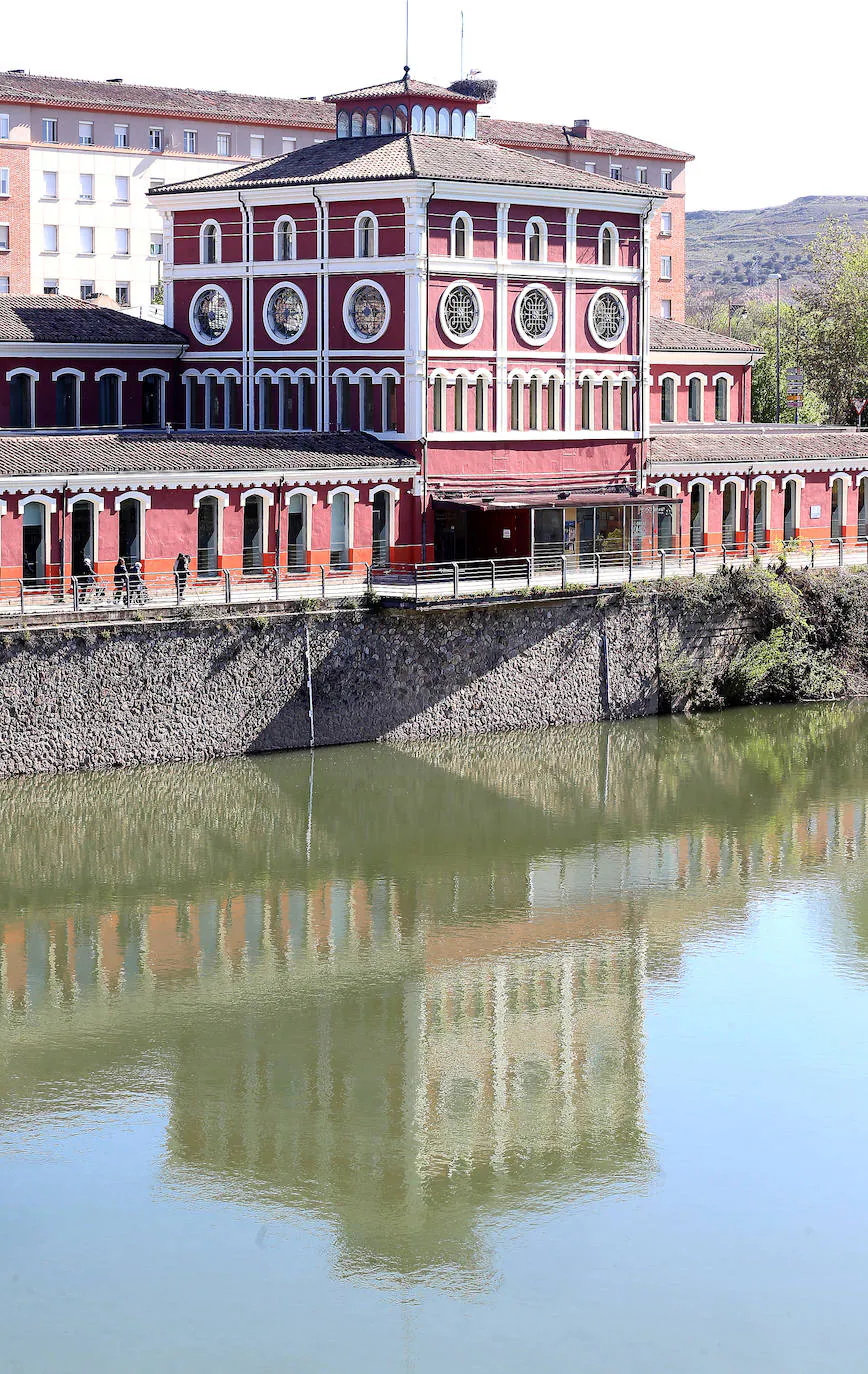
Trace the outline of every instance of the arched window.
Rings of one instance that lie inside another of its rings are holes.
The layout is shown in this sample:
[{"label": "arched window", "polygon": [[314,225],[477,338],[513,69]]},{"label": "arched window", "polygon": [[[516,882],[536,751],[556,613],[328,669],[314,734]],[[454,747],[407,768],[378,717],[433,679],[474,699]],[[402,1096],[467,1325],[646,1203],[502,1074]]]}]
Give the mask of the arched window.
[{"label": "arched window", "polygon": [[360,429],[369,432],[374,432],[376,428],[374,406],[373,380],[371,376],[362,374],[359,379],[359,397]]},{"label": "arched window", "polygon": [[558,386],[556,378],[549,378],[547,385],[547,428],[551,430],[560,429],[558,411]]},{"label": "arched window", "polygon": [[288,504],[287,561],[288,571],[306,571],[308,563],[308,499],[304,493],[296,492],[290,496]]},{"label": "arched window", "polygon": [[444,405],[444,397],[445,379],[439,375],[434,378],[433,389],[433,409],[432,428],[436,431],[443,431],[445,410]]},{"label": "arched window", "polygon": [[486,427],[485,422],[486,388],[486,380],[480,376],[475,383],[474,396],[474,419],[476,431],[484,431]]},{"label": "arched window", "polygon": [[377,134],[379,125],[377,110],[369,110],[366,116],[365,123],[365,136],[372,136]]},{"label": "arched window", "polygon": [[89,499],[80,498],[73,502],[71,510],[71,571],[73,577],[81,577],[88,572],[89,566],[94,566],[96,559],[97,535],[96,520],[97,510],[95,502]]},{"label": "arched window", "polygon": [[242,570],[244,574],[259,575],[263,574],[264,532],[264,505],[262,497],[258,495],[249,495],[244,499],[243,520]]},{"label": "arched window", "polygon": [[658,496],[660,503],[656,508],[657,542],[657,549],[670,554],[674,549],[675,507],[671,504],[674,494],[672,484],[662,484],[659,489]]},{"label": "arched window", "polygon": [[674,423],[676,419],[676,388],[675,377],[667,376],[662,379],[661,388],[661,422]]},{"label": "arched window", "polygon": [[79,397],[80,379],[77,373],[69,371],[58,374],[55,379],[56,397],[56,427],[61,428],[77,428],[79,423]]},{"label": "arched window", "polygon": [[831,507],[830,534],[832,541],[843,537],[846,524],[846,486],[843,478],[835,478],[831,485]]},{"label": "arched window", "polygon": [[440,108],[438,115],[438,123],[437,132],[440,137],[449,137],[450,131],[450,115],[448,109]]},{"label": "arched window", "polygon": [[241,395],[240,378],[236,375],[230,374],[225,376],[223,383],[224,403],[224,428],[229,429],[241,429]]},{"label": "arched window", "polygon": [[[783,487],[783,497],[784,501],[783,514],[783,540],[787,542],[799,539],[799,484],[793,478],[785,480]],[[862,495],[864,484],[860,482],[860,512],[862,507]]]},{"label": "arched window", "polygon": [[341,111],[338,116],[336,130],[338,138],[344,138],[350,136],[350,114],[346,111]]},{"label": "arched window", "polygon": [[422,107],[418,104],[412,106],[411,115],[411,133],[422,133],[424,126],[424,116]]},{"label": "arched window", "polygon": [[374,494],[372,504],[372,566],[380,568],[388,567],[390,562],[391,530],[391,504],[389,491],[380,490]]},{"label": "arched window", "polygon": [[165,378],[158,373],[148,373],[142,379],[142,427],[155,428],[162,427],[163,423]]},{"label": "arched window", "polygon": [[394,113],[391,107],[387,106],[380,111],[379,128],[380,134],[386,135],[394,133]]},{"label": "arched window", "polygon": [[732,550],[736,548],[739,519],[740,493],[739,484],[733,481],[724,482],[722,489],[722,547],[727,550]]},{"label": "arched window", "polygon": [[540,428],[540,378],[534,377],[530,380],[529,397],[529,429],[536,430]]},{"label": "arched window", "polygon": [[631,402],[632,386],[628,380],[622,379],[620,386],[620,428],[624,431],[629,431],[633,429],[633,425],[631,421]]},{"label": "arched window", "polygon": [[475,111],[468,111],[464,117],[464,138],[471,139],[476,137],[476,127],[477,123]]},{"label": "arched window", "polygon": [[510,384],[510,429],[516,431],[521,430],[522,410],[522,384],[520,378],[514,376]]},{"label": "arched window", "polygon": [[395,115],[394,128],[396,133],[406,133],[408,125],[408,113],[406,105],[400,105],[396,108]]},{"label": "arched window", "polygon": [[454,393],[454,430],[463,431],[466,426],[466,406],[467,388],[464,376],[459,376],[455,378]]},{"label": "arched window", "polygon": [[216,576],[218,572],[218,550],[220,507],[216,496],[204,496],[198,504],[197,529],[197,573],[202,576]]},{"label": "arched window", "polygon": [[455,109],[451,115],[451,136],[454,138],[462,138],[463,134],[463,118],[461,110]]},{"label": "arched window", "polygon": [[725,422],[729,420],[729,383],[726,377],[718,377],[715,383],[715,420],[719,422]]},{"label": "arched window", "polygon": [[360,137],[364,135],[364,117],[361,111],[354,111],[352,115],[351,126],[351,133],[353,137]]},{"label": "arched window", "polygon": [[609,266],[617,265],[619,256],[619,240],[617,231],[612,224],[604,224],[599,231],[598,244],[598,265]]},{"label": "arched window", "polygon": [[425,108],[424,125],[424,132],[428,135],[435,135],[437,132],[437,116],[435,108],[432,105]]},{"label": "arched window", "polygon": [[761,547],[768,543],[768,483],[764,481],[757,481],[754,486],[753,501],[752,538],[754,543]]},{"label": "arched window", "polygon": [[471,218],[463,212],[454,216],[451,227],[451,253],[453,257],[465,258],[473,256],[473,228]]},{"label": "arched window", "polygon": [[204,264],[215,264],[221,262],[221,230],[215,221],[208,221],[202,227],[200,234],[200,262]]},{"label": "arched window", "polygon": [[692,422],[698,422],[702,421],[703,397],[703,387],[702,380],[698,377],[690,377],[688,385],[688,420]]},{"label": "arched window", "polygon": [[356,222],[356,257],[361,258],[372,258],[377,256],[378,249],[377,242],[377,221],[373,215],[366,213],[359,216]]},{"label": "arched window", "polygon": [[280,386],[271,375],[264,375],[259,380],[260,420],[259,429],[265,431],[276,430],[279,426],[278,403],[280,399]]},{"label": "arched window", "polygon": [[341,375],[336,379],[337,395],[337,428],[343,431],[351,429],[351,386],[349,376]]},{"label": "arched window", "polygon": [[692,487],[690,495],[690,547],[702,551],[705,544],[706,520],[706,493],[704,485],[697,481]]},{"label": "arched window", "polygon": [[331,506],[330,561],[332,567],[341,569],[349,567],[350,543],[350,495],[346,492],[333,492]]},{"label": "arched window", "polygon": [[857,529],[857,538],[861,540],[868,538],[868,479],[861,477],[858,482]]},{"label": "arched window", "polygon": [[314,380],[310,375],[302,374],[298,380],[298,430],[311,431],[316,430],[316,394]]},{"label": "arched window", "polygon": [[24,503],[22,509],[22,572],[24,582],[30,586],[45,583],[47,562],[47,510],[43,501],[29,500]]},{"label": "arched window", "polygon": [[21,371],[13,374],[9,380],[10,408],[10,424],[12,428],[25,429],[34,427],[35,419],[35,388],[36,378],[29,372]]},{"label": "arched window", "polygon": [[98,403],[99,425],[103,427],[116,427],[120,425],[121,405],[121,377],[114,373],[104,373],[98,380]]},{"label": "arched window", "polygon": [[591,379],[587,377],[583,379],[581,387],[581,429],[585,430],[589,430],[593,427],[592,384]]},{"label": "arched window", "polygon": [[135,563],[143,559],[143,520],[144,502],[136,497],[128,497],[120,501],[117,507],[118,517],[118,558],[123,559],[129,571]]},{"label": "arched window", "polygon": [[397,386],[395,376],[387,375],[383,378],[382,387],[383,414],[382,421],[382,428],[384,433],[396,433],[398,429]]},{"label": "arched window", "polygon": [[612,396],[613,384],[611,378],[605,377],[602,382],[601,391],[601,429],[606,430],[612,428]]},{"label": "arched window", "polygon": [[277,261],[290,261],[296,259],[297,247],[296,225],[291,217],[282,217],[276,222],[274,237],[274,256]]},{"label": "arched window", "polygon": [[533,262],[541,262],[546,260],[547,254],[547,231],[544,222],[537,218],[532,218],[527,224],[525,234],[525,260]]}]

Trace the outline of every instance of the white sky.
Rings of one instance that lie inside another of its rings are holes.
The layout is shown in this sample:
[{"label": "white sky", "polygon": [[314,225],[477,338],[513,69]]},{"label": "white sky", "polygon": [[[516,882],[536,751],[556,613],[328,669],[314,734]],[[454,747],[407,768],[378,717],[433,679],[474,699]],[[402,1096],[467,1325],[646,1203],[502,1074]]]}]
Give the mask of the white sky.
[{"label": "white sky", "polygon": [[[735,0],[719,7],[693,0],[600,0],[589,4],[578,0],[411,0],[411,74],[446,85],[458,75],[460,10],[465,12],[465,69],[476,67],[500,83],[493,115],[570,123],[576,117],[695,153],[688,175],[688,208],[742,208],[778,204],[808,194],[868,195],[868,176],[856,138],[863,125],[860,65],[867,30],[860,5],[828,0],[817,10],[795,0]],[[6,4],[0,26],[0,66],[43,73],[294,96],[323,94],[401,76],[404,58],[404,0],[282,0],[182,2],[118,6],[115,0],[89,0],[84,9],[65,0],[43,0],[39,6]]]}]

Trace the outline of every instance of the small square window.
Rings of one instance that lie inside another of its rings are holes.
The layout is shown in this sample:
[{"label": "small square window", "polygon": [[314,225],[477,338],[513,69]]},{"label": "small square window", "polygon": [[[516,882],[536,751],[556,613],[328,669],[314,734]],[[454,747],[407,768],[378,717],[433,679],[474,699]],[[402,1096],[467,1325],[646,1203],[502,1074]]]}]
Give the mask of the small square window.
[{"label": "small square window", "polygon": [[663,255],[661,259],[660,276],[662,280],[672,280],[672,257]]},{"label": "small square window", "polygon": [[165,185],[165,178],[151,178],[149,181],[149,189],[153,189]]},{"label": "small square window", "polygon": [[591,174],[596,174],[596,161],[586,161],[584,164],[584,172]]},{"label": "small square window", "polygon": [[42,121],[42,141],[46,143],[56,143],[58,140],[58,121],[53,118],[44,118]]},{"label": "small square window", "polygon": [[7,276],[0,276],[0,294],[10,294],[10,278]]},{"label": "small square window", "polygon": [[47,296],[57,296],[59,293],[59,283],[57,279],[45,279],[43,283],[43,294]]},{"label": "small square window", "polygon": [[0,167],[0,196],[9,196],[10,192],[10,174],[8,168]]},{"label": "small square window", "polygon": [[193,130],[184,130],[183,135],[183,151],[187,154],[197,154],[197,131]]},{"label": "small square window", "polygon": [[672,216],[670,212],[662,212],[661,217],[661,227],[660,232],[662,236],[670,237],[672,233]]},{"label": "small square window", "polygon": [[129,126],[126,124],[116,124],[114,127],[114,146],[117,148],[129,148]]},{"label": "small square window", "polygon": [[151,127],[149,130],[149,147],[151,152],[161,152],[163,148],[163,129],[160,127]]},{"label": "small square window", "polygon": [[58,251],[58,226],[47,224],[43,226],[43,251],[46,253],[56,254]]},{"label": "small square window", "polygon": [[150,302],[152,306],[161,305],[162,303],[162,284],[156,284],[150,286]]},{"label": "small square window", "polygon": [[95,232],[93,226],[81,226],[79,231],[80,237],[80,246],[79,251],[81,255],[93,255],[95,250],[94,242]]},{"label": "small square window", "polygon": [[648,184],[648,176],[647,167],[636,167],[636,180],[637,184]]},{"label": "small square window", "polygon": [[672,317],[672,304],[671,299],[664,299],[661,303],[661,315],[664,320],[670,320]]},{"label": "small square window", "polygon": [[670,192],[672,188],[672,171],[668,169],[663,169],[661,172],[661,188]]},{"label": "small square window", "polygon": [[622,178],[622,166],[612,164],[610,167],[610,178],[619,182]]},{"label": "small square window", "polygon": [[297,140],[295,137],[284,136],[282,139],[282,153],[287,154],[291,153],[296,150]]},{"label": "small square window", "polygon": [[115,184],[115,201],[119,203],[129,204],[130,196],[130,178],[127,176],[116,176],[114,180]]},{"label": "small square window", "polygon": [[130,230],[127,228],[116,228],[115,233],[115,252],[116,256],[129,256],[130,252]]},{"label": "small square window", "polygon": [[80,182],[79,199],[85,201],[92,201],[94,197],[94,175],[89,173],[80,173]]},{"label": "small square window", "polygon": [[150,239],[150,257],[161,257],[163,253],[163,235],[159,234],[153,234]]},{"label": "small square window", "polygon": [[253,158],[262,158],[264,155],[264,135],[250,135],[250,156]]},{"label": "small square window", "polygon": [[8,114],[0,114],[0,139],[8,139],[10,135],[10,120]]},{"label": "small square window", "polygon": [[217,133],[216,140],[217,154],[218,156],[227,158],[231,156],[231,135],[227,133]]},{"label": "small square window", "polygon": [[78,141],[81,146],[92,146],[94,143],[94,124],[90,121],[80,121],[78,125]]},{"label": "small square window", "polygon": [[85,300],[92,299],[96,294],[95,281],[80,281],[80,299]]},{"label": "small square window", "polygon": [[0,252],[8,252],[10,249],[10,228],[9,224],[0,223]]},{"label": "small square window", "polygon": [[57,171],[43,171],[43,199],[57,200]]},{"label": "small square window", "polygon": [[127,307],[130,305],[130,283],[118,282],[115,289],[116,305]]}]

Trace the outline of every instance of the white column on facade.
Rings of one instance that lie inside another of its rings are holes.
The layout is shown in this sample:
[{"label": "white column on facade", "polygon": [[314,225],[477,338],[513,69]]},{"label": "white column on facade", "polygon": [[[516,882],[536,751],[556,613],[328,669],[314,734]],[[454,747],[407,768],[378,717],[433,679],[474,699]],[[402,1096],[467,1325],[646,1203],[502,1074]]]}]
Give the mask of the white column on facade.
[{"label": "white column on facade", "polygon": [[428,200],[433,191],[433,186],[404,197],[405,217],[405,326],[404,355],[405,359],[404,430],[408,439],[421,440],[427,436],[428,379],[426,373],[427,345],[427,242],[426,209]]},{"label": "white column on facade", "polygon": [[161,214],[162,223],[163,249],[162,259],[163,263],[163,320],[166,325],[171,327],[174,323],[173,283],[174,279],[174,263],[173,212],[165,209]]},{"label": "white column on facade", "polygon": [[[642,261],[641,308],[641,331],[639,344],[641,389],[639,401],[640,405],[640,432],[643,443],[650,438],[650,391],[651,387],[650,364],[650,317],[651,305],[650,292],[651,222],[653,207],[651,207],[643,218],[642,231]],[[646,476],[643,471],[643,486]]]},{"label": "white column on facade", "polygon": [[330,361],[329,341],[330,337],[329,322],[329,257],[330,253],[329,234],[329,204],[316,196],[319,212],[319,261],[318,277],[317,304],[317,371],[318,377],[317,426],[320,431],[328,431],[330,423],[331,399]]},{"label": "white column on facade", "polygon": [[567,432],[572,432],[575,428],[576,344],[576,243],[578,208],[569,208],[566,217],[566,266],[564,296],[564,324],[565,346],[564,369],[564,427]]},{"label": "white column on facade", "polygon": [[501,432],[508,428],[508,402],[507,389],[508,355],[507,343],[508,337],[508,222],[510,206],[509,202],[498,202],[497,209],[496,303],[495,354],[495,429]]}]

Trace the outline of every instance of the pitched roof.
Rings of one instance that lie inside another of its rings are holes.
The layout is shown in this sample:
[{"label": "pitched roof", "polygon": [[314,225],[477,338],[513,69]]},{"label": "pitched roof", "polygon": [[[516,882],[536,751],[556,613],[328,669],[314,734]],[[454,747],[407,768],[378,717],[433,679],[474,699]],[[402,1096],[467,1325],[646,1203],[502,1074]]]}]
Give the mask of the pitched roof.
[{"label": "pitched roof", "polygon": [[790,463],[813,459],[828,460],[831,464],[846,459],[868,460],[868,430],[782,425],[731,424],[702,427],[701,434],[696,427],[658,426],[652,428],[651,465],[695,464],[699,467],[732,462],[763,464],[781,461]]},{"label": "pitched roof", "polygon": [[278,434],[158,433],[143,431],[121,431],[113,433],[28,433],[0,431],[0,477],[57,477],[98,474],[115,475],[133,474],[214,473],[268,471],[277,474],[293,471],[359,469],[418,469],[415,460],[403,451],[368,434],[356,432],[332,434]]},{"label": "pitched roof", "polygon": [[453,103],[477,104],[477,97],[460,94],[451,89],[425,82],[416,81],[408,76],[395,81],[325,96],[324,101],[328,103],[347,102],[355,100],[361,101],[370,99],[412,97],[440,99]]},{"label": "pitched roof", "polygon": [[651,351],[722,352],[749,353],[761,357],[763,350],[755,345],[729,336],[708,331],[674,321],[652,318],[650,326]]},{"label": "pitched roof", "polygon": [[619,132],[589,127],[585,138],[563,125],[499,119],[480,115],[478,126],[478,137],[484,140],[508,146],[608,153],[614,155],[667,158],[677,161],[692,161],[694,155]]},{"label": "pitched roof", "polygon": [[20,74],[0,71],[0,100],[17,103],[134,113],[234,121],[245,123],[332,129],[334,122],[334,111],[319,101],[243,94],[230,92],[141,85],[52,76]]},{"label": "pitched roof", "polygon": [[570,190],[613,191],[629,195],[660,197],[664,194],[645,186],[616,181],[490,143],[414,134],[398,134],[332,140],[302,148],[293,153],[151,190],[152,196],[199,191],[371,180],[433,179],[535,186]]},{"label": "pitched roof", "polygon": [[180,346],[186,342],[182,335],[163,325],[119,310],[70,297],[38,295],[8,295],[0,295],[0,343],[58,343],[171,345]]}]

